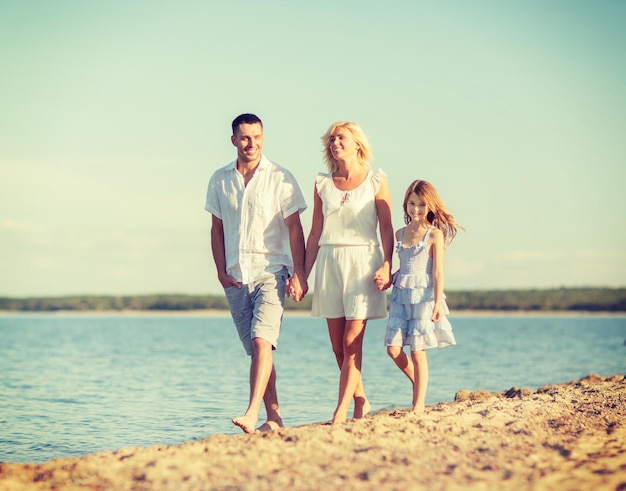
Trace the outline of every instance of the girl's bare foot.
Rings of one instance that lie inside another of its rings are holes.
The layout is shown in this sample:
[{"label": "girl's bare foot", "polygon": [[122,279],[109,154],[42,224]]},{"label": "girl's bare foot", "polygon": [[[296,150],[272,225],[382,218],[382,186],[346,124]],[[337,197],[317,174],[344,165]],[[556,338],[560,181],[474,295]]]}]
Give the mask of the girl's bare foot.
[{"label": "girl's bare foot", "polygon": [[250,434],[255,432],[255,426],[257,422],[257,418],[254,418],[250,416],[240,416],[242,417],[233,418],[232,423],[241,428],[245,433]]},{"label": "girl's bare foot", "polygon": [[353,416],[356,420],[362,418],[368,414],[371,408],[369,401],[364,397],[356,397],[354,403],[354,409]]},{"label": "girl's bare foot", "polygon": [[413,407],[411,411],[413,414],[420,415],[424,413],[425,411],[425,406],[422,404],[421,404]]}]

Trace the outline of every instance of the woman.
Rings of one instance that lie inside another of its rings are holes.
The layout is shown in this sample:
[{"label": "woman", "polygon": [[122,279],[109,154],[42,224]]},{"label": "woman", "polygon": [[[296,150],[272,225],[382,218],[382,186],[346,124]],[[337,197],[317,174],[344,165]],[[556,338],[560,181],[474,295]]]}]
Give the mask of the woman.
[{"label": "woman", "polygon": [[[322,138],[329,174],[318,174],[315,185],[313,218],[306,249],[305,278],[309,276],[317,260],[312,316],[326,318],[332,347],[341,371],[338,402],[331,424],[345,422],[350,402],[354,398],[354,418],[362,418],[371,409],[362,384],[361,370],[363,338],[367,320],[383,318],[387,315],[385,290],[390,286],[393,246],[390,195],[386,177],[382,170],[370,171],[369,165],[372,155],[366,138],[361,128],[353,122],[338,122],[333,124]],[[383,252],[378,241],[377,228],[379,228]]]}]

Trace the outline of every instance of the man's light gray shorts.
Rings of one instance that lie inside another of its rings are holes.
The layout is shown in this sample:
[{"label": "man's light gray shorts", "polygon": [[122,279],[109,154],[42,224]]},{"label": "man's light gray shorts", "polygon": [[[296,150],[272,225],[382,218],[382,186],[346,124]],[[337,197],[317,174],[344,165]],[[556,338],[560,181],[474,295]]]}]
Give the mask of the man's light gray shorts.
[{"label": "man's light gray shorts", "polygon": [[286,283],[289,276],[286,267],[280,272],[268,275],[251,284],[244,284],[241,288],[233,287],[225,289],[226,296],[229,303],[231,314],[237,329],[241,341],[246,352],[250,356],[254,354],[252,339],[261,338],[271,343],[272,349],[276,349],[282,320]]}]

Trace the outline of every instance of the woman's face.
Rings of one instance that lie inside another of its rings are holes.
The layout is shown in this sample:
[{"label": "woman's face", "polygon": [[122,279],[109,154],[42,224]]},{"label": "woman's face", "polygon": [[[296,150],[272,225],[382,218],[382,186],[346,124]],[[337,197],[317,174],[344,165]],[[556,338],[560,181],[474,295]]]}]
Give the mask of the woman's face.
[{"label": "woman's face", "polygon": [[330,135],[329,148],[335,160],[346,160],[353,157],[357,154],[360,145],[355,141],[354,137],[350,131],[343,127],[338,127],[333,130]]}]

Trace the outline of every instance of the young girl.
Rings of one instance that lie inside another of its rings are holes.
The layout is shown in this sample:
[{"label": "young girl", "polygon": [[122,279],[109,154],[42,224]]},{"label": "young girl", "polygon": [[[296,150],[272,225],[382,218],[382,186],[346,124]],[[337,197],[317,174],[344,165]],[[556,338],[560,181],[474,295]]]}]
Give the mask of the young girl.
[{"label": "young girl", "polygon": [[[446,316],[449,312],[443,291],[444,283],[444,246],[451,243],[460,227],[442,202],[433,186],[428,181],[416,180],[408,188],[405,194],[403,205],[406,226],[396,232],[397,249],[401,268],[394,274],[389,317],[385,338],[388,354],[413,384],[412,412],[420,414],[424,411],[428,379],[428,366],[425,348],[442,348],[456,344],[450,323]],[[410,345],[410,358],[402,349]]]}]

